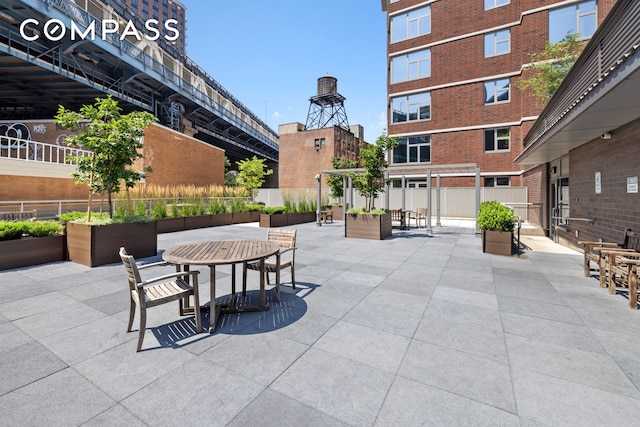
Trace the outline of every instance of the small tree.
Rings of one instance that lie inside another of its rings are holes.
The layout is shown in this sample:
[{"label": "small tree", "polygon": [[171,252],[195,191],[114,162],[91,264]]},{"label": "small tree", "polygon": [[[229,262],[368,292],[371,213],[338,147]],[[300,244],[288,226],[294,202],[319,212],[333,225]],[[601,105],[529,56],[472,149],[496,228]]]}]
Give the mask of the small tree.
[{"label": "small tree", "polygon": [[531,54],[530,58],[532,65],[529,67],[535,72],[530,78],[526,79],[522,78],[517,81],[517,85],[522,91],[531,88],[536,98],[546,104],[556,91],[582,51],[584,44],[579,41],[579,34],[569,34],[561,42],[553,43],[546,42],[545,49],[543,52]]},{"label": "small tree", "polygon": [[[343,177],[339,175],[333,175],[329,174],[326,178],[327,183],[331,190],[330,195],[335,198],[339,199],[344,196],[343,191]],[[357,167],[357,161],[341,158],[335,158],[335,157],[331,160],[333,168],[337,170],[353,168]]]},{"label": "small tree", "polygon": [[397,139],[389,136],[385,133],[379,136],[374,144],[370,144],[360,149],[360,160],[361,166],[365,171],[362,173],[354,173],[350,174],[353,180],[354,186],[360,195],[365,197],[365,211],[372,211],[374,201],[378,195],[384,191],[384,173],[383,169],[387,167],[386,157],[386,153],[394,148],[398,145]]},{"label": "small tree", "polygon": [[231,164],[230,160],[225,156],[224,159],[224,168],[225,172],[224,179],[224,186],[229,187],[236,187],[237,185],[237,171],[232,171],[230,170]]},{"label": "small tree", "polygon": [[265,176],[271,175],[274,171],[266,168],[265,159],[260,159],[254,155],[252,159],[247,159],[236,162],[238,166],[239,170],[237,178],[237,184],[251,194],[250,195],[253,202],[255,198],[255,191],[262,186],[265,180]]},{"label": "small tree", "polygon": [[77,171],[72,174],[78,184],[87,183],[90,189],[87,223],[91,221],[92,195],[107,193],[110,218],[113,212],[112,194],[119,192],[123,182],[127,189],[132,188],[152,170],[148,166],[141,171],[137,171],[132,168],[135,161],[143,157],[141,152],[144,129],[157,120],[151,113],[138,111],[127,114],[121,114],[121,109],[111,95],[104,98],[96,98],[95,104],[82,106],[79,112],[73,112],[60,106],[54,120],[64,128],[74,131],[81,130],[78,134],[68,137],[66,142],[70,147],[87,149],[93,153],[90,157],[75,155],[72,159],[78,163]]}]

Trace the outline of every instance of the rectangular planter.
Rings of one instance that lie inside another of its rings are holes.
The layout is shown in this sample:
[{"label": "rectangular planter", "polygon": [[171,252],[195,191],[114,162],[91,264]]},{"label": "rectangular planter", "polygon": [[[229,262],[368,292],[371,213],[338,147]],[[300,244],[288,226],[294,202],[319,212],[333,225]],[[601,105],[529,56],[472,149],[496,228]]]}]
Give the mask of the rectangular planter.
[{"label": "rectangular planter", "polygon": [[482,242],[483,252],[488,253],[511,256],[513,252],[513,233],[504,231],[484,230],[482,232]]},{"label": "rectangular planter", "polygon": [[93,267],[112,263],[121,262],[118,251],[120,247],[125,247],[127,253],[137,258],[155,256],[157,252],[157,221],[152,221],[145,223],[132,223],[112,224],[99,226],[67,222],[67,243],[68,259],[74,262]]},{"label": "rectangular planter", "polygon": [[250,211],[250,222],[259,222],[261,214],[265,213],[261,211]]},{"label": "rectangular planter", "polygon": [[380,215],[364,214],[347,214],[345,224],[345,237],[359,238],[377,240],[381,240],[392,235],[391,221],[391,214],[388,213]]},{"label": "rectangular planter", "polygon": [[284,213],[279,214],[271,214],[273,215],[265,214],[261,214],[260,217],[259,226],[264,228],[268,228],[281,227],[289,225],[288,220],[288,214]]},{"label": "rectangular planter", "polygon": [[184,217],[185,229],[186,230],[194,229],[210,227],[211,223],[211,217],[213,216],[208,214],[206,215],[188,216]]},{"label": "rectangular planter", "polygon": [[210,221],[210,225],[212,226],[216,226],[231,225],[232,223],[232,214],[230,213],[221,213],[219,214],[215,214],[211,215]]},{"label": "rectangular planter", "polygon": [[303,223],[303,214],[301,213],[289,213],[288,216],[288,225],[292,225],[299,224]]},{"label": "rectangular planter", "polygon": [[58,236],[52,236],[0,241],[0,270],[5,270],[54,262],[66,260],[64,246],[65,236],[60,235]]},{"label": "rectangular planter", "polygon": [[316,212],[303,212],[302,215],[302,222],[304,223],[315,222],[317,218],[317,216]]},{"label": "rectangular planter", "polygon": [[156,220],[157,224],[157,233],[163,233],[181,231],[185,230],[184,221],[184,217],[179,217],[175,218],[171,217],[172,218],[162,218]]},{"label": "rectangular planter", "polygon": [[249,212],[234,212],[236,213],[232,213],[232,224],[245,223],[247,223],[251,222],[251,213]]},{"label": "rectangular planter", "polygon": [[330,205],[332,206],[327,206],[323,208],[327,210],[332,210],[333,214],[333,219],[336,220],[342,220],[344,216],[344,210],[343,206],[335,205]]}]

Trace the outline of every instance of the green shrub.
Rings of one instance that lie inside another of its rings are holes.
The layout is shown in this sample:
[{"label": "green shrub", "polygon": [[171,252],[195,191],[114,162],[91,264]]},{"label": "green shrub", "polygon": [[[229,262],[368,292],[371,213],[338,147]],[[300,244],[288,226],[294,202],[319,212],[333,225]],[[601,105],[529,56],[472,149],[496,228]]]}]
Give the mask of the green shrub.
[{"label": "green shrub", "polygon": [[0,221],[0,240],[9,240],[20,239],[25,231],[25,222],[23,221],[18,222],[12,221]]},{"label": "green shrub", "polygon": [[25,224],[25,233],[31,236],[35,237],[39,237],[59,235],[63,231],[63,227],[61,223],[57,221],[27,221]]},{"label": "green shrub", "polygon": [[264,212],[269,215],[286,213],[286,208],[283,206],[267,206],[269,207],[264,207]]},{"label": "green shrub", "polygon": [[387,213],[387,211],[383,209],[374,209],[370,211],[368,211],[363,207],[359,207],[361,208],[352,208],[347,211],[347,214],[353,215],[360,214],[366,214],[381,215]]},{"label": "green shrub", "polygon": [[231,202],[230,211],[233,213],[247,212],[245,199],[240,198],[233,198]]},{"label": "green shrub", "polygon": [[72,211],[63,213],[57,215],[57,218],[64,223],[73,222],[79,219],[86,217],[86,212],[75,211]]},{"label": "green shrub", "polygon": [[478,227],[482,230],[488,230],[512,232],[514,228],[515,216],[511,209],[504,205],[494,200],[489,202],[482,202],[480,206],[477,222]]},{"label": "green shrub", "polygon": [[250,212],[260,212],[264,211],[265,208],[264,204],[252,203],[246,205],[246,210]]},{"label": "green shrub", "polygon": [[224,201],[218,198],[211,201],[208,208],[208,212],[211,214],[219,214],[226,213],[227,211],[227,207]]},{"label": "green shrub", "polygon": [[151,213],[153,218],[156,219],[160,219],[165,218],[167,217],[167,213],[166,204],[164,200],[155,200],[152,206],[152,209]]}]

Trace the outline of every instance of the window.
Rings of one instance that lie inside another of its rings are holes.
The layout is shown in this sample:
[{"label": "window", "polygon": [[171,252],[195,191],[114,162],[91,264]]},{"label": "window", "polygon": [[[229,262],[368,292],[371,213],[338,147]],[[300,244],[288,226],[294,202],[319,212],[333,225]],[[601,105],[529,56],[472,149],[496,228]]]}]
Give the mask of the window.
[{"label": "window", "polygon": [[580,34],[580,38],[590,38],[594,33],[596,29],[596,13],[597,9],[595,0],[590,0],[569,6],[551,10],[549,13],[549,43],[556,43],[562,40],[569,34]]},{"label": "window", "polygon": [[484,135],[485,152],[491,152],[508,151],[510,146],[510,128],[499,128],[495,129],[485,130]]},{"label": "window", "polygon": [[430,49],[426,49],[411,53],[404,55],[396,56],[391,58],[391,83],[395,83],[422,78],[430,77],[431,65],[431,58]]},{"label": "window", "polygon": [[401,138],[398,139],[398,146],[393,149],[393,164],[404,163],[421,163],[430,162],[430,147],[431,139],[430,135],[424,135],[420,136],[416,136]]},{"label": "window", "polygon": [[484,180],[484,186],[487,187],[492,187],[509,186],[510,184],[510,177],[506,176],[499,176],[495,177],[485,177]]},{"label": "window", "polygon": [[431,16],[430,5],[413,10],[409,12],[394,16],[391,19],[391,42],[396,42],[431,33]]},{"label": "window", "polygon": [[510,100],[510,79],[500,79],[498,80],[488,81],[484,83],[484,100],[485,104],[492,104],[506,102]]},{"label": "window", "polygon": [[395,97],[391,99],[392,107],[392,123],[398,123],[410,121],[425,120],[430,119],[430,111],[431,103],[430,92],[426,92],[405,96]]},{"label": "window", "polygon": [[484,0],[484,9],[487,10],[506,5],[510,3],[510,0]]},{"label": "window", "polygon": [[490,33],[484,35],[484,56],[487,57],[495,56],[505,54],[510,52],[510,29],[506,29]]}]

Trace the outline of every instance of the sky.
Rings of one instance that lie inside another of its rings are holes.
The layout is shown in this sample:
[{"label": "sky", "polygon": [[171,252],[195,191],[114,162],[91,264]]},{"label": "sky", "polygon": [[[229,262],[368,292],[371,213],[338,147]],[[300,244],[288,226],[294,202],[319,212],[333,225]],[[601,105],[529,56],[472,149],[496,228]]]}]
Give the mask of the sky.
[{"label": "sky", "polygon": [[317,94],[317,79],[328,74],[337,79],[337,91],[346,98],[344,105],[349,124],[363,125],[366,142],[373,142],[386,129],[386,16],[378,0],[180,0],[187,10],[187,55],[249,109],[277,132],[280,124],[299,122],[305,124],[309,109],[309,98]]}]

